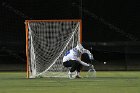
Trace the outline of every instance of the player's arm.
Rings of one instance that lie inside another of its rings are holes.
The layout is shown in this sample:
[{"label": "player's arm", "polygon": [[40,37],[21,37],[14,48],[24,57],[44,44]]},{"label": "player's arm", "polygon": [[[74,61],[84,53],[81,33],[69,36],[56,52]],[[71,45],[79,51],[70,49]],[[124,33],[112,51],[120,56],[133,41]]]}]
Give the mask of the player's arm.
[{"label": "player's arm", "polygon": [[90,64],[85,63],[85,62],[80,60],[80,58],[74,57],[73,56],[74,60],[76,60],[81,64],[84,66],[90,66]]},{"label": "player's arm", "polygon": [[94,60],[93,54],[88,50],[87,49],[83,49],[82,52],[83,53],[87,53],[90,59],[93,60]]}]

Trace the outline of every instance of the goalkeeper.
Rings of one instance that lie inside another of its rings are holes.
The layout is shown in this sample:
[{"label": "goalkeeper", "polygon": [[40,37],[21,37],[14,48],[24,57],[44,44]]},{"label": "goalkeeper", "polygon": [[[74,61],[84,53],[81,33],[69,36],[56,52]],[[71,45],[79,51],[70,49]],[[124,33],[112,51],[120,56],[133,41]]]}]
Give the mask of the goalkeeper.
[{"label": "goalkeeper", "polygon": [[63,65],[66,67],[71,67],[69,72],[68,75],[69,73],[69,78],[72,79],[73,77],[73,74],[72,74],[75,70],[76,72],[76,76],[74,78],[80,78],[80,71],[82,66],[88,66],[89,67],[93,65],[91,64],[89,64],[85,62],[81,61],[80,57],[82,56],[80,55],[87,53],[85,54],[89,54],[88,55],[91,60],[94,60],[93,56],[90,52],[90,51],[84,48],[83,47],[79,42],[77,45],[77,46],[66,52],[63,58]]}]

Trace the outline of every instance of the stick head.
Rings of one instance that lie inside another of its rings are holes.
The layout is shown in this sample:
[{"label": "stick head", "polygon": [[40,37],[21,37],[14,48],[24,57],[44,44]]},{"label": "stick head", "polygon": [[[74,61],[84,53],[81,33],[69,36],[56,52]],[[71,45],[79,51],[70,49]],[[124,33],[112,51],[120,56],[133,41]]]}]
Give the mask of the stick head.
[{"label": "stick head", "polygon": [[94,78],[96,77],[96,69],[95,71],[93,64],[92,67],[90,67],[87,73],[87,76],[85,77]]}]

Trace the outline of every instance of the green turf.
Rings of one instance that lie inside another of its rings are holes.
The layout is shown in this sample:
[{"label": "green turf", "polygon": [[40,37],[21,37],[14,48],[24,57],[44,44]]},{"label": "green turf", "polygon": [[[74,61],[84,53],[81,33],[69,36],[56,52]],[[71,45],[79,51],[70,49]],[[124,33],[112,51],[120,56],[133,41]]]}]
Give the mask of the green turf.
[{"label": "green turf", "polygon": [[91,78],[73,79],[73,80],[61,78],[46,78],[30,79],[26,79],[26,73],[22,72],[0,72],[0,93],[140,93],[140,73],[139,71],[125,72],[99,72],[98,70],[97,75],[97,77],[95,78]]}]

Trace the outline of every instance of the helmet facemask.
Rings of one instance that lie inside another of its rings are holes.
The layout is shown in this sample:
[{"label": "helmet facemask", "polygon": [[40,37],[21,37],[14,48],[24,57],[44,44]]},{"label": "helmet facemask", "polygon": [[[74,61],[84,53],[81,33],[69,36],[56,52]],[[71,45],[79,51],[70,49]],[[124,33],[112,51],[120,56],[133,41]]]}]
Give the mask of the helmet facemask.
[{"label": "helmet facemask", "polygon": [[78,45],[77,43],[76,49],[81,52],[84,50],[83,46],[79,43]]}]

